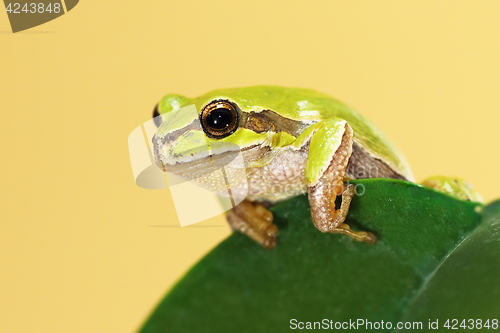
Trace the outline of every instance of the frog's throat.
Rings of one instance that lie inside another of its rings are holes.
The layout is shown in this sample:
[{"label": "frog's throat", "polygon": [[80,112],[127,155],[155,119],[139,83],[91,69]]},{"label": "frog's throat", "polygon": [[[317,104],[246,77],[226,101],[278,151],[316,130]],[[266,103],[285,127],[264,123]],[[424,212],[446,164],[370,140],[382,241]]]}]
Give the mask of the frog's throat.
[{"label": "frog's throat", "polygon": [[163,160],[160,155],[155,155],[156,164],[166,172],[171,172],[184,179],[194,179],[203,176],[205,176],[229,164],[241,155],[244,167],[251,161],[254,161],[259,159],[270,151],[270,147],[258,145],[254,145],[243,149],[240,151],[228,151],[218,154],[213,154],[194,159],[190,161],[181,162],[177,161],[170,163]]}]

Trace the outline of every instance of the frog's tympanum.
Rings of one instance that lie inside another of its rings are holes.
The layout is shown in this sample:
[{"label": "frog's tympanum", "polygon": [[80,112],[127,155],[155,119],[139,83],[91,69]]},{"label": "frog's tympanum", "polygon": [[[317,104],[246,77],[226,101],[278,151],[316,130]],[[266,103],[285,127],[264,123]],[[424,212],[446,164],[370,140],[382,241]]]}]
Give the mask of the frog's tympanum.
[{"label": "frog's tympanum", "polygon": [[[210,169],[214,164],[227,158],[227,151],[214,149],[209,154],[197,148],[202,140],[211,145],[229,143],[238,146],[243,157],[248,191],[247,198],[227,213],[227,219],[231,227],[247,235],[266,248],[272,248],[276,245],[277,229],[273,222],[273,215],[266,207],[298,194],[308,193],[312,219],[316,228],[325,233],[340,233],[369,244],[377,243],[375,234],[365,231],[354,231],[345,222],[350,203],[355,194],[355,185],[343,183],[349,180],[367,178],[390,178],[413,181],[411,170],[401,153],[381,132],[356,111],[328,95],[311,90],[270,86],[256,86],[243,88],[216,90],[196,98],[189,98],[174,94],[163,97],[154,110],[154,116],[163,115],[194,103],[198,111],[198,118],[182,122],[158,122],[159,128],[153,139],[155,159],[160,167],[183,178],[192,180],[217,193],[219,184],[214,184],[209,171],[194,180],[195,169]],[[442,177],[437,177],[426,184],[462,199],[478,200],[476,194],[460,180]],[[335,200],[338,195],[342,195],[340,208],[336,209]]]}]

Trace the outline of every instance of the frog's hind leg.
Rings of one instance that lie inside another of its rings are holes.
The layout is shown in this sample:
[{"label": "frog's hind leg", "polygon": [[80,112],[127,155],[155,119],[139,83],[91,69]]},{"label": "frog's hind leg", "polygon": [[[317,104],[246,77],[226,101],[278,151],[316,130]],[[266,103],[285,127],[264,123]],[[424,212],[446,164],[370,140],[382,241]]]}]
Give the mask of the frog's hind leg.
[{"label": "frog's hind leg", "polygon": [[247,200],[244,200],[227,213],[227,219],[232,229],[241,232],[263,246],[264,248],[271,249],[276,246],[276,239],[278,231],[277,227],[272,223],[273,219],[272,213],[259,203],[253,203]]},{"label": "frog's hind leg", "polygon": [[466,181],[460,178],[456,177],[436,176],[426,178],[421,184],[427,187],[431,188],[435,190],[449,195],[461,200],[478,202],[483,204],[483,200],[480,194],[472,188],[472,186]]},{"label": "frog's hind leg", "polygon": [[[337,146],[332,158],[328,161],[328,165],[315,183],[308,186],[308,192],[313,222],[316,227],[322,232],[329,233],[340,233],[345,234],[358,241],[362,241],[369,244],[376,244],[376,237],[372,233],[363,231],[359,232],[350,229],[349,225],[343,223],[346,219],[350,204],[355,194],[355,186],[351,184],[345,187],[343,181],[348,162],[352,152],[352,142],[353,132],[351,127],[346,123],[341,137],[332,138],[330,144]],[[342,194],[342,201],[340,209],[336,209],[335,204],[336,196]],[[314,136],[311,141],[311,146],[315,145]]]}]

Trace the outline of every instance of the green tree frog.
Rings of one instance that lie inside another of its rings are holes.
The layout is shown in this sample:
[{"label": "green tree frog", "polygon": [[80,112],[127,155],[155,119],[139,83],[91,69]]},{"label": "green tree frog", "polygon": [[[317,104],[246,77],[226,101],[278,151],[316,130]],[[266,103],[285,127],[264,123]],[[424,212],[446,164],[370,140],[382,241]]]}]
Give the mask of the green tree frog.
[{"label": "green tree frog", "polygon": [[[354,231],[345,222],[350,203],[356,193],[354,185],[343,185],[346,180],[368,178],[390,178],[414,181],[410,168],[399,150],[375,127],[356,111],[332,97],[313,90],[272,86],[255,86],[240,88],[215,90],[196,98],[189,98],[175,94],[165,95],[157,105],[153,113],[155,117],[194,104],[198,111],[198,117],[182,124],[169,122],[158,123],[159,127],[153,139],[154,155],[158,166],[183,178],[188,178],[193,167],[209,168],[214,162],[225,157],[213,151],[209,156],[193,148],[203,139],[210,143],[226,142],[238,145],[243,157],[249,189],[247,198],[227,213],[227,219],[233,230],[237,230],[269,249],[275,247],[278,231],[271,212],[267,209],[270,205],[299,194],[307,193],[314,225],[323,233],[339,233],[369,244],[377,243],[375,234],[365,231]],[[462,181],[439,176],[427,184],[437,189],[463,199],[479,200],[474,191],[463,185]],[[211,190],[217,191],[208,174],[197,179],[201,185]],[[338,195],[342,196],[340,208],[336,209],[335,200]],[[202,126],[192,126],[195,121]]]}]

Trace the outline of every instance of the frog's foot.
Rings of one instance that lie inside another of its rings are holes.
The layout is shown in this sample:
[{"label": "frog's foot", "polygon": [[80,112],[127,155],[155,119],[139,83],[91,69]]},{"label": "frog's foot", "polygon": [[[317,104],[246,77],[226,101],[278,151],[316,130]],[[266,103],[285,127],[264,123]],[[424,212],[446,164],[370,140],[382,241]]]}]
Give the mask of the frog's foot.
[{"label": "frog's foot", "polygon": [[376,236],[370,232],[351,230],[349,225],[344,222],[348,213],[350,204],[355,194],[355,185],[350,184],[344,188],[343,184],[336,185],[333,193],[342,193],[342,200],[340,209],[335,209],[335,195],[330,202],[325,202],[326,197],[322,196],[322,200],[314,200],[316,192],[313,187],[309,192],[310,198],[312,197],[315,204],[311,203],[311,210],[314,224],[321,232],[328,233],[339,233],[347,235],[355,240],[364,242],[368,244],[375,244],[377,241]]},{"label": "frog's foot", "polygon": [[257,203],[253,203],[247,200],[244,200],[239,204],[227,213],[227,219],[232,229],[241,232],[263,246],[264,248],[271,249],[275,247],[277,241],[276,239],[278,231],[277,227],[272,223],[273,219],[273,214],[262,205]]}]

